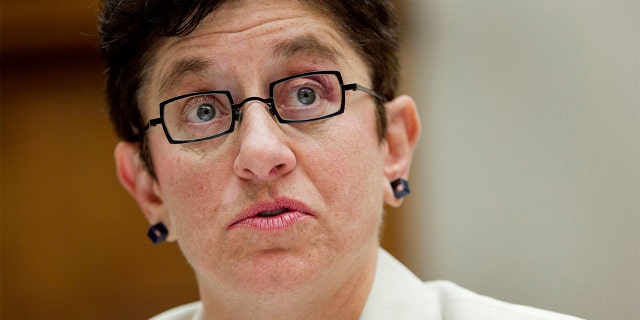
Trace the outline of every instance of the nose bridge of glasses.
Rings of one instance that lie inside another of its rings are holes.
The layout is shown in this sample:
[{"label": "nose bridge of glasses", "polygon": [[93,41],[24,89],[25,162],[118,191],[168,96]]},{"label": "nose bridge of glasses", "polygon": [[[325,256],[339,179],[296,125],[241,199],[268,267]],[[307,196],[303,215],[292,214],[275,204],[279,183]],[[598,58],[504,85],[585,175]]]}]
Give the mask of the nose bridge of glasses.
[{"label": "nose bridge of glasses", "polygon": [[272,116],[276,116],[274,108],[274,105],[273,98],[264,98],[253,96],[254,97],[249,97],[240,102],[240,103],[232,105],[232,108],[237,115],[238,120],[241,121],[242,119],[242,113],[241,109],[244,105],[254,101],[262,102],[264,106],[265,106],[267,110]]}]

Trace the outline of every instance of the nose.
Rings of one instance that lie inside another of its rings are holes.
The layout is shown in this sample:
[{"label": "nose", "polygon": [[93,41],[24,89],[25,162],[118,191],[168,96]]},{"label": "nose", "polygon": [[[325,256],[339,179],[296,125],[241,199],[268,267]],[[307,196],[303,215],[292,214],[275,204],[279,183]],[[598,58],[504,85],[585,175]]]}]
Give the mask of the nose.
[{"label": "nose", "polygon": [[262,102],[252,101],[243,106],[241,121],[238,134],[240,142],[239,150],[234,162],[234,170],[238,176],[245,179],[252,180],[272,180],[284,175],[291,171],[296,165],[296,158],[287,141],[287,137]]}]

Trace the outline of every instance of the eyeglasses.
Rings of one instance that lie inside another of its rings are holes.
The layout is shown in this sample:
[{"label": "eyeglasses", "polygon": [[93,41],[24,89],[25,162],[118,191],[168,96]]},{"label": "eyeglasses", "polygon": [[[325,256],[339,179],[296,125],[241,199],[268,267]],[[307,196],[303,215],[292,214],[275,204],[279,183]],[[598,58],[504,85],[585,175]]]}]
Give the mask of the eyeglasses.
[{"label": "eyeglasses", "polygon": [[160,117],[151,119],[142,131],[161,124],[169,142],[173,144],[196,142],[223,136],[234,131],[235,123],[241,119],[240,108],[249,101],[260,101],[267,105],[270,113],[281,123],[297,123],[313,121],[329,118],[343,113],[345,105],[345,91],[349,90],[354,91],[359,90],[371,95],[383,102],[387,101],[384,97],[372,90],[355,83],[349,84],[344,84],[339,71],[319,71],[299,74],[272,82],[269,86],[270,98],[250,97],[235,105],[230,91],[211,91],[191,93],[172,98],[160,103]]}]

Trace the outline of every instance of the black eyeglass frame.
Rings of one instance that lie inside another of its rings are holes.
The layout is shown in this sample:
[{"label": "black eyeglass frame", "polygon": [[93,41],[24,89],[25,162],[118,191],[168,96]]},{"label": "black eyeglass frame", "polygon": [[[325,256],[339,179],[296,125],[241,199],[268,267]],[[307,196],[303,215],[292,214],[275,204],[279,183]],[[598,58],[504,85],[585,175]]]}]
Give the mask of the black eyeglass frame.
[{"label": "black eyeglass frame", "polygon": [[[172,144],[179,144],[197,142],[216,138],[230,133],[234,131],[236,122],[240,120],[240,111],[243,105],[250,101],[260,101],[267,105],[270,113],[275,116],[279,123],[299,123],[320,120],[328,118],[344,113],[345,103],[345,91],[362,91],[378,99],[383,103],[387,100],[378,93],[357,83],[344,84],[342,77],[339,71],[315,71],[293,75],[270,83],[269,88],[269,98],[263,98],[254,96],[246,98],[238,104],[234,104],[232,96],[230,91],[203,91],[190,93],[171,98],[160,103],[160,117],[151,119],[142,130],[143,134],[151,127],[162,125],[167,140]],[[315,118],[300,120],[283,119],[278,112],[273,98],[275,85],[295,78],[322,74],[329,75],[335,75],[339,82],[341,90],[341,106],[336,112]],[[176,140],[172,138],[164,121],[164,112],[166,105],[177,100],[205,94],[221,94],[226,96],[231,104],[232,116],[230,127],[226,130],[211,136],[201,138],[186,140]]]}]

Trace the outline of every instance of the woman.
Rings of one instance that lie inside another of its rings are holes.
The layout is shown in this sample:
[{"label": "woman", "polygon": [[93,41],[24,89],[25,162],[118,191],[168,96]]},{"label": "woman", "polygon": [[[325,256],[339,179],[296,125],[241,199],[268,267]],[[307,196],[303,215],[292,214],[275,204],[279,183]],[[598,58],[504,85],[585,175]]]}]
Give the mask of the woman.
[{"label": "woman", "polygon": [[415,102],[407,96],[396,97],[398,71],[396,22],[391,1],[106,1],[101,22],[103,51],[107,72],[107,87],[112,119],[123,141],[115,149],[118,178],[136,200],[151,225],[149,234],[154,242],[176,241],[196,274],[201,301],[162,314],[156,319],[463,319],[469,315],[490,314],[517,319],[566,319],[558,314],[515,306],[481,297],[444,281],[424,284],[378,246],[384,203],[398,207],[409,190],[406,180],[420,128]]}]

